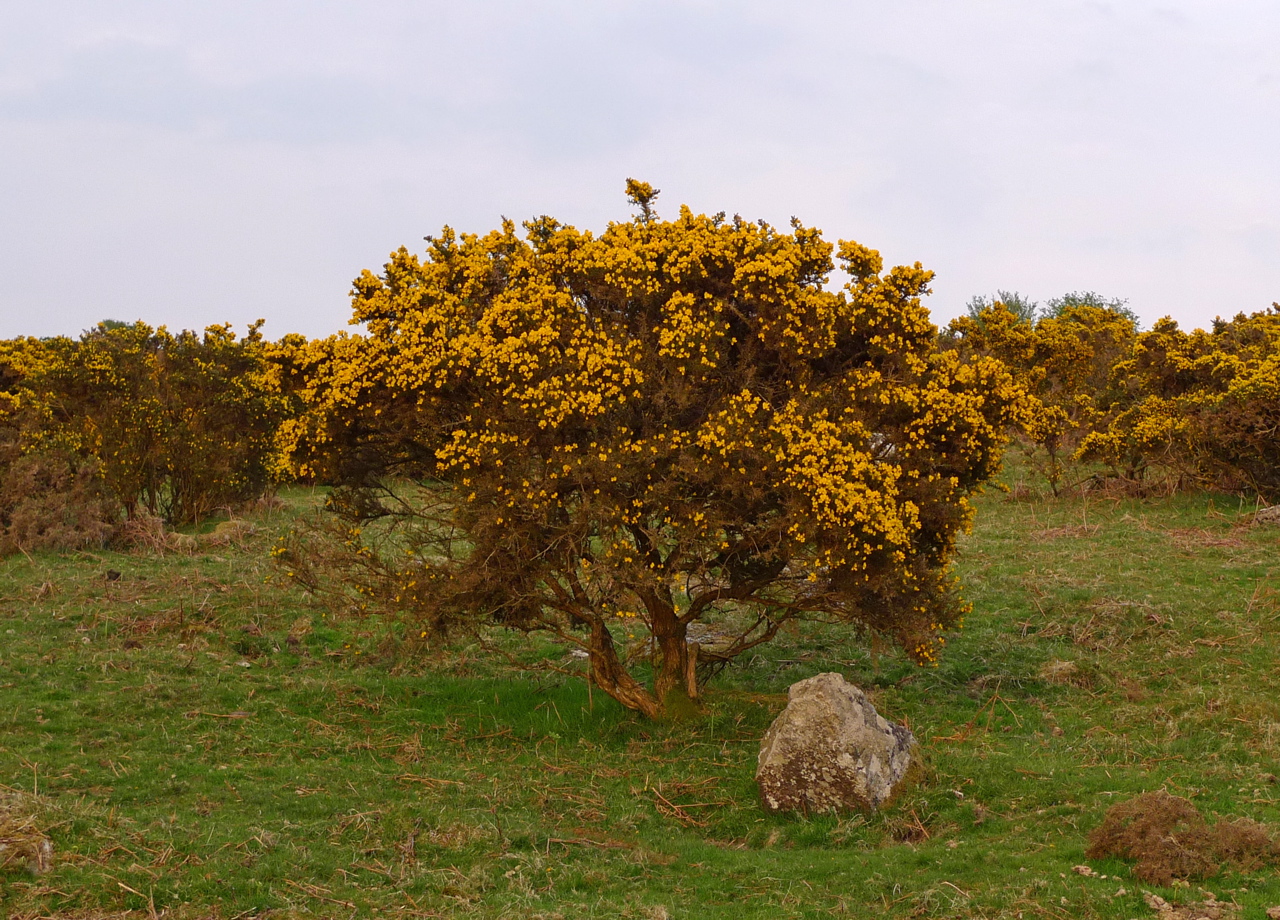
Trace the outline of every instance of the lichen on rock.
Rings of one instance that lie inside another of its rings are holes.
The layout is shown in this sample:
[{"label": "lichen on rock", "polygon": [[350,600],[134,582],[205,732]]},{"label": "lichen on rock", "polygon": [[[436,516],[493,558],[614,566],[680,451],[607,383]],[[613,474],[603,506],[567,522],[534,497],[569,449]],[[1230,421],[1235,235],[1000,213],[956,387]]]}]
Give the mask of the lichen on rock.
[{"label": "lichen on rock", "polygon": [[770,812],[795,811],[806,813],[877,810],[896,795],[910,776],[918,759],[916,741],[910,730],[881,717],[864,693],[837,673],[824,673],[792,685],[787,706],[768,730],[762,742],[756,776],[763,807]]}]

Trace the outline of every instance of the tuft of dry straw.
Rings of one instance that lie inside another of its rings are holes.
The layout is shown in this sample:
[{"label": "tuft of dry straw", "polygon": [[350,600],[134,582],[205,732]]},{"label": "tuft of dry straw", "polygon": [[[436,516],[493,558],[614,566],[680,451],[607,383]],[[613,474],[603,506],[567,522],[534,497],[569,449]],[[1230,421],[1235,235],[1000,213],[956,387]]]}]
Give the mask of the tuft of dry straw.
[{"label": "tuft of dry straw", "polygon": [[30,807],[22,795],[0,790],[0,869],[23,864],[34,874],[42,874],[52,868],[53,850],[52,841],[40,831]]},{"label": "tuft of dry straw", "polygon": [[157,555],[163,555],[168,547],[167,535],[162,518],[143,512],[123,524],[120,533],[120,540],[127,547],[136,551],[148,552]]}]

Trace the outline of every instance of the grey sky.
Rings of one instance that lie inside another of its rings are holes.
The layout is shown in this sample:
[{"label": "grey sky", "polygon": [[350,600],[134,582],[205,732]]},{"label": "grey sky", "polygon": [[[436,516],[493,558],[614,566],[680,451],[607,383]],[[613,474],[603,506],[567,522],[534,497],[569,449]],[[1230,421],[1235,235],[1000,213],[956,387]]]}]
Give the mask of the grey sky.
[{"label": "grey sky", "polygon": [[880,249],[890,263],[920,261],[938,273],[930,306],[938,322],[957,314],[971,295],[1013,288],[1041,301],[1074,289],[1127,298],[1146,323],[1168,313],[1189,327],[1280,301],[1280,5],[1269,2],[1069,2],[1062,0],[902,0],[875,2],[585,2],[222,0],[218,3],[0,1],[0,272],[0,336],[73,334],[105,317],[193,328],[266,317],[268,334],[324,335],[346,325],[350,279],[401,244],[415,249],[444,223],[469,232],[547,212],[586,229],[629,216],[622,183],[632,175],[662,188],[657,210],[727,211],[784,225],[790,217]]}]

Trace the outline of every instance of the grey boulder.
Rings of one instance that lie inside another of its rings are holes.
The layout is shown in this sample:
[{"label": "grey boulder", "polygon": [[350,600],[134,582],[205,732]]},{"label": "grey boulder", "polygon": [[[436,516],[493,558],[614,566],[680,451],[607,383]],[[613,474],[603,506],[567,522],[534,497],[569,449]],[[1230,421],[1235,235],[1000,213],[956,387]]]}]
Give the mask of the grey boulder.
[{"label": "grey boulder", "polygon": [[909,728],[889,722],[878,714],[864,693],[837,673],[824,673],[796,683],[790,688],[788,705],[766,732],[760,750],[756,775],[763,807],[770,812],[793,811],[812,813],[835,811],[874,811],[888,801],[910,780],[918,759],[916,742]]}]

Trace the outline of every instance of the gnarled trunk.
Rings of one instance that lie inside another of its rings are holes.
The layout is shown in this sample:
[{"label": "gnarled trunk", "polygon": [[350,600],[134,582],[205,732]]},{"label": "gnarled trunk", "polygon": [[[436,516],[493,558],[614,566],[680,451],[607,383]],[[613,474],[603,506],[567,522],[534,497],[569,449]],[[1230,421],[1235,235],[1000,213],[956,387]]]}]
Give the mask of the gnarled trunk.
[{"label": "gnarled trunk", "polygon": [[698,696],[696,677],[696,651],[691,652],[687,640],[687,624],[680,620],[671,598],[651,591],[640,594],[649,614],[656,654],[654,686],[654,696],[665,705],[673,691],[687,696],[689,700],[696,700]]},{"label": "gnarled trunk", "polygon": [[597,617],[590,618],[591,634],[589,653],[590,678],[594,684],[625,707],[653,719],[669,712],[674,701],[676,713],[680,711],[682,701],[696,701],[699,697],[696,672],[698,648],[687,643],[687,624],[681,621],[671,600],[654,593],[647,593],[641,596],[648,610],[654,645],[654,679],[652,691],[633,678],[619,657],[612,636],[603,620]]},{"label": "gnarled trunk", "polygon": [[657,717],[663,709],[660,700],[634,679],[619,659],[612,637],[605,623],[597,617],[592,620],[589,656],[591,678],[598,687],[626,708],[640,712],[651,719]]}]

